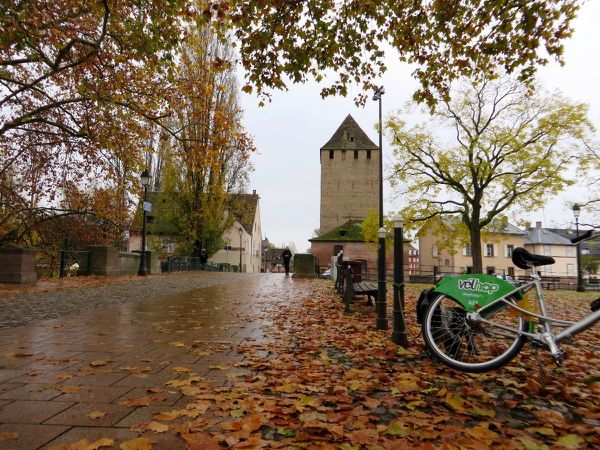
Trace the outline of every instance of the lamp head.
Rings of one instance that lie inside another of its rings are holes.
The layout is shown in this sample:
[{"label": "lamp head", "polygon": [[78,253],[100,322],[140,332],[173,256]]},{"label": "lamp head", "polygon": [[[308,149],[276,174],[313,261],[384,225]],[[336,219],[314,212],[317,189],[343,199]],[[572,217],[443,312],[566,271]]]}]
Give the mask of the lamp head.
[{"label": "lamp head", "polygon": [[396,216],[393,220],[394,224],[394,228],[403,228],[403,220],[401,216]]},{"label": "lamp head", "polygon": [[242,236],[243,232],[243,229],[240,227],[238,230],[239,235]]},{"label": "lamp head", "polygon": [[385,94],[385,88],[382,86],[376,90],[373,96],[373,100],[375,101],[380,100],[382,95]]},{"label": "lamp head", "polygon": [[384,227],[380,227],[378,231],[378,238],[383,239],[385,239],[387,234],[385,229]]},{"label": "lamp head", "polygon": [[144,187],[148,187],[150,185],[152,177],[147,169],[144,169],[140,175],[141,183]]},{"label": "lamp head", "polygon": [[576,219],[580,216],[581,209],[579,205],[576,203],[575,203],[572,208],[573,214]]}]

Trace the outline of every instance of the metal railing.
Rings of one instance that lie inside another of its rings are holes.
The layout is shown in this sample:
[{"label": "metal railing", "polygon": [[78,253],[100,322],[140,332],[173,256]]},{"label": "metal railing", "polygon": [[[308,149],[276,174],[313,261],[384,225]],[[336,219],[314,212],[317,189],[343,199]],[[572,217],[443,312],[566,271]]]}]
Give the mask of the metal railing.
[{"label": "metal railing", "polygon": [[183,256],[168,256],[166,264],[164,268],[166,272],[198,271],[211,271],[215,272],[217,271],[221,272],[226,271],[238,271],[238,267],[230,264],[218,264],[210,261],[202,265],[199,257]]}]

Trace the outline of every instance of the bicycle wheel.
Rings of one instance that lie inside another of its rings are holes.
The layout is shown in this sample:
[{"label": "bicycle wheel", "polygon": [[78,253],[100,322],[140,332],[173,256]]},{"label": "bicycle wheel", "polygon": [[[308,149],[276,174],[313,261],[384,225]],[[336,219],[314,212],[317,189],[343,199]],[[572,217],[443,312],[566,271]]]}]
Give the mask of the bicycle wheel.
[{"label": "bicycle wheel", "polygon": [[[516,356],[523,346],[526,340],[525,336],[505,330],[496,326],[472,322],[467,319],[466,310],[456,300],[441,294],[431,304],[427,310],[422,325],[422,330],[426,346],[437,359],[452,368],[466,372],[484,372],[496,369],[504,365]],[[498,309],[485,318],[490,321],[514,329],[527,331],[527,324],[522,315],[518,314],[508,306]]]}]

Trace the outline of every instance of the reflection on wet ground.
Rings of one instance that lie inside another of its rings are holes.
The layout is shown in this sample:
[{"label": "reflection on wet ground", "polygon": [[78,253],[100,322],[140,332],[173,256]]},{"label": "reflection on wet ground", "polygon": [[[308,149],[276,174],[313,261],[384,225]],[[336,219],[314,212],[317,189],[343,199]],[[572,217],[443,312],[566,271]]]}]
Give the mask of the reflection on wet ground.
[{"label": "reflection on wet ground", "polygon": [[[187,401],[178,390],[164,390],[165,383],[193,373],[217,383],[227,383],[227,372],[221,369],[244,358],[235,348],[245,341],[259,342],[264,339],[263,328],[270,326],[268,309],[279,302],[285,302],[294,297],[294,287],[302,282],[278,274],[247,277],[221,284],[147,300],[127,302],[50,320],[36,321],[27,325],[0,330],[0,433],[14,433],[13,438],[0,442],[0,448],[36,448],[49,443],[74,442],[82,438],[104,437],[110,429],[110,437],[119,440],[133,439],[138,435],[128,428],[144,420],[152,420],[152,414],[161,408],[185,405]],[[157,448],[176,448],[182,445],[173,434],[156,437]],[[136,402],[149,405],[136,408]]]}]

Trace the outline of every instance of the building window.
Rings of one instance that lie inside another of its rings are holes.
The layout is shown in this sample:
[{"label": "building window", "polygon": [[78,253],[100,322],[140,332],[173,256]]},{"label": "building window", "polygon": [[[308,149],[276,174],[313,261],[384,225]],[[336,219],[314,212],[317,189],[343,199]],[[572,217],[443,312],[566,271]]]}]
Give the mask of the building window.
[{"label": "building window", "polygon": [[515,271],[514,267],[510,266],[512,267],[508,267],[508,275],[513,278],[515,277]]},{"label": "building window", "polygon": [[486,244],[486,256],[491,257],[495,256],[494,255],[494,245],[492,244]]},{"label": "building window", "polygon": [[367,159],[371,159],[371,150],[367,150]]},{"label": "building window", "polygon": [[342,160],[346,160],[346,150],[342,150]]},{"label": "building window", "polygon": [[547,245],[543,245],[543,254],[546,256],[551,256],[551,246],[546,244]]},{"label": "building window", "polygon": [[510,245],[510,244],[506,246],[506,257],[512,257],[513,251],[514,249],[514,245]]},{"label": "building window", "polygon": [[566,249],[566,256],[569,257],[575,257],[576,255],[576,247],[574,246],[567,246]]},{"label": "building window", "polygon": [[434,244],[432,247],[432,256],[435,258],[437,258],[439,254],[437,245]]},{"label": "building window", "polygon": [[495,272],[495,267],[489,266],[490,267],[486,267],[486,273],[490,275],[493,275]]},{"label": "building window", "polygon": [[339,253],[339,252],[343,250],[343,245],[341,245],[337,244],[333,246],[333,256],[337,256]]},{"label": "building window", "polygon": [[334,159],[334,152],[335,151],[331,150],[329,152],[329,159]]},{"label": "building window", "polygon": [[574,264],[567,264],[567,276],[573,276],[575,275],[575,271]]},{"label": "building window", "polygon": [[354,159],[358,159],[358,150],[354,150]]},{"label": "building window", "polygon": [[472,249],[470,245],[466,245],[464,249],[464,255],[467,256],[472,256]]}]

